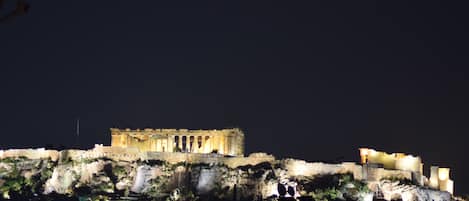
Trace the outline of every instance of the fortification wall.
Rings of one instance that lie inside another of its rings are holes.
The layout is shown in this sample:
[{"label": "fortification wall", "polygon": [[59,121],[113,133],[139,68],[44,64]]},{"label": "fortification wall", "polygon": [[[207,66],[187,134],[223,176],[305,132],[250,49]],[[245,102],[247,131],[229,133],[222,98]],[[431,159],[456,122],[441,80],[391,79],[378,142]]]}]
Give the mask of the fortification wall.
[{"label": "fortification wall", "polygon": [[385,152],[379,151],[372,149],[364,148],[360,148],[360,155],[362,159],[362,163],[365,164],[369,163],[372,164],[381,164],[384,168],[417,172],[421,174],[423,173],[423,166],[421,158],[417,156],[407,155],[403,153],[395,153],[389,154]]},{"label": "fortification wall", "polygon": [[364,165],[364,166],[351,162],[346,162],[338,164],[330,164],[318,162],[312,162],[312,163],[301,160],[289,159],[285,159],[284,164],[288,172],[287,174],[291,176],[297,176],[301,175],[306,176],[322,175],[329,174],[337,174],[352,173],[355,179],[361,180],[374,181],[379,181],[385,178],[397,178],[413,180],[411,171],[403,170],[391,170],[383,168],[376,167]]},{"label": "fortification wall", "polygon": [[272,162],[276,159],[272,155],[268,155],[264,153],[256,153],[252,154],[247,157],[224,157],[223,155],[215,154],[186,153],[178,153],[156,152],[147,152],[142,155],[142,160],[163,160],[169,163],[175,164],[181,162],[197,163],[220,164],[224,164],[229,167],[234,168],[239,166],[250,165],[255,165],[264,162]]},{"label": "fortification wall", "polygon": [[229,157],[224,159],[224,164],[228,166],[233,168],[235,167],[249,165],[256,165],[265,162],[274,162],[275,160],[275,156],[264,153],[253,153],[246,157],[238,156],[240,157]]},{"label": "fortification wall", "polygon": [[44,148],[40,148],[38,149],[18,149],[0,150],[0,159],[9,158],[25,157],[29,159],[42,159],[51,158],[51,160],[58,160],[58,159],[60,155],[58,151],[54,150],[45,150]]},{"label": "fortification wall", "polygon": [[354,163],[347,162],[339,164],[330,164],[319,162],[315,162],[311,163],[301,160],[287,159],[283,161],[285,165],[288,170],[288,174],[291,176],[297,176],[299,175],[308,176],[318,175],[335,174],[352,173],[355,179],[363,179],[362,166]]},{"label": "fortification wall", "polygon": [[381,179],[388,178],[394,178],[407,179],[412,180],[412,172],[408,171],[400,170],[391,170],[382,168],[378,168],[374,167],[364,166],[363,168],[364,172],[363,173],[364,178],[368,181],[380,181]]},{"label": "fortification wall", "polygon": [[408,155],[406,156],[395,160],[395,168],[399,170],[404,170],[416,172],[423,173],[423,165],[420,157],[415,157]]},{"label": "fortification wall", "polygon": [[88,150],[69,150],[61,151],[60,154],[61,158],[68,158],[72,160],[78,160],[98,158],[109,158],[114,160],[129,161],[134,161],[142,158],[142,153],[138,151],[138,149],[129,148],[113,147],[103,146],[97,145],[94,149]]},{"label": "fortification wall", "polygon": [[[275,158],[271,155],[263,153],[255,153],[245,157],[240,156],[234,157],[228,157],[218,154],[184,153],[176,152],[172,153],[168,152],[140,152],[138,149],[132,148],[110,147],[108,146],[97,145],[92,150],[68,150],[60,151],[40,149],[16,149],[0,151],[0,158],[15,157],[24,157],[32,159],[50,158],[53,160],[63,159],[80,160],[106,157],[115,160],[127,161],[146,160],[161,160],[173,164],[182,162],[195,163],[224,164],[232,168],[248,165],[254,165],[265,162],[274,162]],[[412,180],[412,171],[415,166],[407,170],[392,170],[366,165],[363,166],[352,162],[346,162],[338,164],[330,164],[319,162],[307,162],[303,160],[290,159],[286,159],[281,162],[286,167],[288,176],[297,176],[301,175],[306,176],[333,174],[353,173],[354,178],[361,180],[378,181],[384,178],[395,177],[408,179]]]},{"label": "fortification wall", "polygon": [[222,158],[223,156],[216,154],[206,154],[194,153],[168,152],[147,152],[141,155],[141,160],[161,160],[173,164],[181,162],[200,163],[204,162],[207,163],[220,163],[222,162]]},{"label": "fortification wall", "polygon": [[224,164],[230,167],[234,167],[246,165],[255,165],[264,162],[271,162],[276,159],[271,155],[268,155],[264,153],[256,153],[252,154],[247,157],[240,156],[234,157],[226,157],[222,155],[216,154],[188,153],[172,152],[141,152],[135,148],[125,148],[96,145],[92,150],[66,150],[62,151],[39,149],[20,149],[0,150],[0,159],[9,158],[25,157],[31,159],[41,159],[50,158],[53,160],[63,159],[64,160],[78,160],[98,158],[106,157],[115,160],[127,161],[146,160],[162,160],[173,164],[181,162],[198,163],[213,163]]},{"label": "fortification wall", "polygon": [[234,167],[246,165],[255,165],[264,162],[271,162],[276,159],[271,155],[268,155],[264,153],[256,153],[252,154],[247,157],[237,156],[239,157],[226,157],[222,155],[216,154],[186,153],[154,152],[141,152],[137,149],[133,148],[125,148],[96,145],[92,150],[66,150],[62,151],[39,149],[20,149],[0,150],[0,159],[11,158],[25,157],[29,159],[43,159],[50,158],[56,161],[60,159],[65,160],[80,160],[106,157],[115,160],[127,161],[146,160],[162,160],[173,164],[181,162],[198,163],[212,163],[225,164],[230,167]]}]

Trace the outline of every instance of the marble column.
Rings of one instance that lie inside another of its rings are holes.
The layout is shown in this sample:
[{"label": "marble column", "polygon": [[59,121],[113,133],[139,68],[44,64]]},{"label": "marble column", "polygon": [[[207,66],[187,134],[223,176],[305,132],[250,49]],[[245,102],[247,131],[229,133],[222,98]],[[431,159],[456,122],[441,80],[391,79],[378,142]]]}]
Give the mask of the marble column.
[{"label": "marble column", "polygon": [[182,136],[178,136],[179,141],[178,146],[178,148],[182,151],[183,150],[182,147],[183,146],[182,143]]},{"label": "marble column", "polygon": [[224,154],[229,154],[229,145],[230,147],[229,140],[229,136],[225,136],[225,140],[224,143],[225,141],[224,146]]},{"label": "marble column", "polygon": [[206,153],[205,148],[206,144],[205,140],[205,136],[201,136],[202,138],[202,139],[201,153]]},{"label": "marble column", "polygon": [[159,139],[154,139],[154,145],[151,146],[153,146],[152,149],[155,149],[153,150],[158,152],[161,151],[161,144],[159,143],[161,143]]},{"label": "marble column", "polygon": [[210,147],[209,152],[211,152],[214,150],[212,149],[217,149],[217,147],[215,147],[217,139],[217,137],[215,136],[210,136]]},{"label": "marble column", "polygon": [[227,154],[228,152],[228,145],[229,147],[228,140],[228,136],[224,136],[224,154]]},{"label": "marble column", "polygon": [[216,148],[218,151],[218,153],[222,153],[223,151],[223,140],[222,136],[219,136],[218,134],[217,139],[215,146],[218,148]]},{"label": "marble column", "polygon": [[205,152],[204,150],[205,153],[210,153],[211,151],[211,144],[213,140],[211,137],[212,136],[205,136],[204,148]]},{"label": "marble column", "polygon": [[166,152],[173,152],[173,145],[174,141],[173,143],[174,139],[173,141],[172,136],[167,136],[167,141]]},{"label": "marble column", "polygon": [[224,152],[224,136],[219,136],[218,145],[218,153],[223,154]]}]

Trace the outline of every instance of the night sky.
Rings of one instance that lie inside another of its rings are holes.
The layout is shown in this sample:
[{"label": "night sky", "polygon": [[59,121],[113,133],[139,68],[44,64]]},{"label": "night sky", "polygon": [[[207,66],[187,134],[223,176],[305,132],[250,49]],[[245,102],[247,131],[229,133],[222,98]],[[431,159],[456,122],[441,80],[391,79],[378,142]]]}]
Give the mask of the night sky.
[{"label": "night sky", "polygon": [[[363,146],[391,152],[404,152],[419,155],[424,159],[426,174],[431,164],[452,167],[451,175],[455,182],[456,194],[469,193],[469,162],[468,158],[469,104],[468,12],[465,5],[426,2],[422,4],[402,4],[312,1],[307,4],[290,2],[277,3],[256,1],[228,3],[224,1],[204,2],[200,1],[165,3],[156,1],[30,1],[30,9],[26,15],[14,17],[0,24],[0,120],[1,132],[0,149],[53,146],[75,147],[75,124],[78,117],[81,125],[79,149],[92,148],[95,143],[110,144],[109,127],[132,128],[177,128],[204,129],[238,127],[246,133],[246,152],[267,152],[279,157],[291,157],[313,161],[358,161],[358,148]],[[0,14],[8,13],[5,6]]]}]

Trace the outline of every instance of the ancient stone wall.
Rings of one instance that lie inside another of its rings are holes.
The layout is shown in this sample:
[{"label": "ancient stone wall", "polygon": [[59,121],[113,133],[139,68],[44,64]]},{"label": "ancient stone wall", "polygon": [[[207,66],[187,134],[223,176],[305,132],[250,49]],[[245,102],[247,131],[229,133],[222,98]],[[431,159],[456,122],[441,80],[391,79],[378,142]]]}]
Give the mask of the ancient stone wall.
[{"label": "ancient stone wall", "polygon": [[284,162],[289,175],[294,176],[302,175],[306,176],[321,175],[333,174],[346,173],[352,173],[356,179],[363,179],[362,172],[362,166],[357,164],[348,162],[337,164],[330,164],[319,162],[314,162],[312,163],[301,160],[290,159],[286,159]]},{"label": "ancient stone wall", "polygon": [[383,179],[390,178],[395,178],[412,180],[412,172],[408,171],[400,170],[390,170],[382,168],[371,167],[366,165],[363,167],[364,173],[363,171],[364,178],[365,180],[370,181],[379,181]]},{"label": "ancient stone wall", "polygon": [[59,157],[59,152],[55,150],[45,150],[44,148],[41,148],[37,149],[18,149],[0,150],[0,159],[8,158],[25,157],[31,159],[41,159],[50,158],[53,160],[57,160]]},{"label": "ancient stone wall", "polygon": [[[252,154],[247,157],[239,156],[229,157],[218,154],[213,154],[170,152],[142,152],[135,148],[130,148],[114,147],[99,145],[95,145],[94,149],[86,150],[68,150],[60,151],[40,149],[16,149],[0,151],[0,159],[11,157],[25,157],[31,159],[50,158],[53,160],[77,160],[101,158],[105,157],[118,161],[155,160],[159,160],[174,164],[183,162],[192,163],[223,164],[231,168],[248,165],[254,165],[266,162],[275,162],[275,158],[271,155],[263,153],[256,153]],[[290,176],[308,176],[334,174],[352,173],[355,179],[371,181],[379,181],[384,178],[397,178],[408,179],[414,181],[421,179],[423,176],[411,170],[392,170],[384,168],[371,164],[360,165],[352,162],[346,162],[338,164],[330,164],[318,162],[307,162],[303,160],[286,159],[281,162],[288,171],[286,174]],[[449,180],[449,170],[443,173],[443,168],[439,176],[443,175],[439,184],[438,188],[452,193],[452,180]],[[416,179],[415,175],[421,177]],[[443,184],[445,188],[441,187]]]},{"label": "ancient stone wall", "polygon": [[444,168],[436,166],[432,166],[431,169],[431,175],[429,181],[429,186],[435,189],[439,189],[440,190],[450,192],[452,195],[454,192],[454,181],[450,179],[450,168]]},{"label": "ancient stone wall", "polygon": [[388,153],[367,148],[360,148],[360,153],[362,164],[381,164],[384,168],[417,172],[421,174],[423,173],[423,164],[421,158],[417,156],[407,155],[403,153],[394,153],[388,154]]},{"label": "ancient stone wall", "polygon": [[247,157],[226,157],[222,155],[216,154],[209,154],[187,153],[175,153],[153,152],[147,152],[142,155],[142,160],[162,160],[173,164],[182,162],[195,163],[220,164],[224,164],[232,168],[240,166],[249,165],[255,165],[264,162],[272,162],[276,159],[272,155],[268,155],[263,153],[258,153],[252,154]]}]

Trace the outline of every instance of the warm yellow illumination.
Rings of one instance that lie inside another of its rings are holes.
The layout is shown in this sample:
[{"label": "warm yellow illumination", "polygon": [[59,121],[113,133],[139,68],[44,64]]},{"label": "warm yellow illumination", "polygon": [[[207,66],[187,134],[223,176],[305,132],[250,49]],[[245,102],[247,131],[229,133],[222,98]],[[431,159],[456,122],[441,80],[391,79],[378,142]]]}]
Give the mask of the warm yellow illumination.
[{"label": "warm yellow illumination", "polygon": [[394,169],[410,171],[420,173],[422,173],[422,169],[423,165],[421,161],[421,158],[417,156],[407,155],[403,153],[395,153],[389,154],[385,152],[377,151],[372,149],[366,148],[359,148],[361,159],[362,164],[371,163],[382,164],[384,168],[389,169]]},{"label": "warm yellow illumination", "polygon": [[439,168],[438,171],[438,179],[442,181],[449,179],[449,173],[450,169],[448,168]]},{"label": "warm yellow illumination", "polygon": [[236,156],[242,156],[244,152],[244,133],[239,129],[206,130],[171,129],[138,129],[134,130],[128,129],[121,129],[111,128],[111,147],[136,148],[143,152],[177,152],[200,153],[210,153],[215,152],[220,154]]},{"label": "warm yellow illumination", "polygon": [[433,188],[438,189],[439,187],[439,183],[437,178],[430,178],[429,182],[429,186]]},{"label": "warm yellow illumination", "polygon": [[451,180],[447,180],[445,190],[451,194],[454,194],[454,182]]},{"label": "warm yellow illumination", "polygon": [[395,164],[395,168],[401,170],[405,170],[414,172],[418,172],[422,173],[423,168],[422,170],[423,163],[422,165],[421,160],[419,157],[415,157],[407,155],[405,156],[400,156],[400,158],[396,159]]},{"label": "warm yellow illumination", "polygon": [[361,162],[362,164],[366,164],[367,163],[367,159],[370,149],[366,148],[359,148],[361,158]]},{"label": "warm yellow illumination", "polygon": [[439,167],[437,166],[431,166],[430,170],[430,174],[429,185],[430,187],[435,189],[439,189],[439,185],[438,170]]},{"label": "warm yellow illumination", "polygon": [[432,188],[437,189],[442,191],[446,191],[452,194],[453,194],[454,190],[454,183],[450,178],[450,168],[440,168],[436,166],[432,166],[431,169],[431,175],[429,181],[429,186]]},{"label": "warm yellow illumination", "polygon": [[[389,154],[385,152],[377,151],[367,148],[359,148],[362,165],[363,164],[378,164],[382,165],[386,169],[393,169],[411,172],[412,174],[416,173],[421,176],[423,175],[423,164],[421,158],[417,156],[408,155],[404,153],[393,153]],[[440,168],[437,166],[431,166],[430,177],[426,185],[434,189],[450,192],[452,195],[454,190],[454,182],[450,178],[450,168]],[[416,177],[419,184],[423,185],[425,181],[422,177]]]},{"label": "warm yellow illumination", "polygon": [[373,149],[369,149],[368,151],[368,155],[375,156],[379,154],[381,152],[378,152]]},{"label": "warm yellow illumination", "polygon": [[454,193],[454,183],[453,181],[448,179],[449,180],[444,180],[440,181],[439,186],[439,190],[444,191],[446,191],[452,194]]}]

